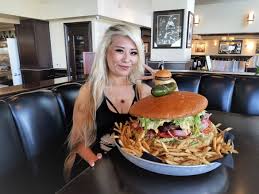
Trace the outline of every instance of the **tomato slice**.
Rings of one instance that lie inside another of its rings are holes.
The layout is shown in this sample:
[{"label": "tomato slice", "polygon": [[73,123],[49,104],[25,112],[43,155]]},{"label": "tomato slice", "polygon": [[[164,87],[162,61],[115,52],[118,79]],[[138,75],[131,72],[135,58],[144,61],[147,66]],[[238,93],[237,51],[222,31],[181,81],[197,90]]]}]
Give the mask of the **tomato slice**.
[{"label": "tomato slice", "polygon": [[[171,136],[170,133],[166,132],[159,132],[159,134],[158,135],[163,138],[171,138],[175,136]],[[171,132],[170,130],[171,134],[174,134]]]},{"label": "tomato slice", "polygon": [[211,125],[211,121],[209,121],[209,126],[201,131],[203,132],[201,133],[208,134],[212,131]]},{"label": "tomato slice", "polygon": [[159,132],[159,136],[165,138],[180,137],[184,137],[188,136],[188,134],[182,130],[168,130],[170,131],[163,132]]}]

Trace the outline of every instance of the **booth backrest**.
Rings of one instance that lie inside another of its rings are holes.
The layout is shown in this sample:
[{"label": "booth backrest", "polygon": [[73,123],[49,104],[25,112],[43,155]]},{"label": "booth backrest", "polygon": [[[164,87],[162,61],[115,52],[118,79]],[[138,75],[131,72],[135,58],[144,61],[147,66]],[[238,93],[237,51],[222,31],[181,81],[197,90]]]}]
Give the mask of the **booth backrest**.
[{"label": "booth backrest", "polygon": [[62,117],[61,110],[55,95],[51,91],[47,90],[42,90],[40,91],[36,91],[25,93],[15,96],[11,97],[8,101],[10,107],[18,129],[19,133],[21,137],[24,149],[28,160],[31,160],[39,155],[44,152],[48,152],[54,149],[58,146],[58,147],[63,143],[65,139],[64,135],[65,133],[64,118]]},{"label": "booth backrest", "polygon": [[1,152],[0,161],[0,175],[4,176],[11,173],[14,173],[16,169],[20,164],[24,164],[26,161],[26,157],[20,139],[17,129],[10,110],[7,103],[3,101],[0,101],[0,126],[1,124],[0,131],[0,154]]},{"label": "booth backrest", "polygon": [[66,128],[69,129],[72,127],[72,120],[73,108],[75,100],[79,92],[79,90],[82,85],[78,83],[67,83],[69,84],[65,84],[52,88],[52,90],[55,94],[57,97],[58,102],[62,111],[62,114],[64,114]]},{"label": "booth backrest", "polygon": [[177,82],[178,88],[181,91],[188,91],[198,93],[199,89],[199,87],[201,76],[197,75],[177,75],[179,76],[174,76],[175,81]]},{"label": "booth backrest", "polygon": [[230,110],[232,99],[233,90],[235,82],[235,78],[231,77],[217,76],[211,76],[205,75],[207,76],[202,76],[201,79],[199,87],[199,93],[207,98],[209,103],[208,108],[208,109],[213,110],[218,110],[226,112],[229,112]]},{"label": "booth backrest", "polygon": [[182,73],[177,74],[173,74],[173,78],[177,81],[178,87],[180,91],[189,91],[199,93],[207,98],[209,103],[207,109],[212,110],[216,110],[220,111],[237,113],[249,115],[259,115],[259,103],[257,103],[259,96],[259,77],[249,77],[220,75],[200,74]]},{"label": "booth backrest", "polygon": [[231,112],[239,113],[243,114],[252,115],[259,115],[259,79],[257,78],[251,78],[241,77],[237,79],[236,79],[233,97],[232,99],[232,103]]},{"label": "booth backrest", "polygon": [[[0,150],[1,154],[0,159],[0,186],[4,185],[4,193],[53,193],[64,185],[63,170],[63,166],[67,151],[66,139],[70,129],[68,126],[71,122],[74,103],[80,88],[82,84],[74,83],[70,83],[55,87],[53,90],[38,90],[19,94],[8,98],[4,101],[0,101]],[[17,188],[9,186],[15,184]]]}]

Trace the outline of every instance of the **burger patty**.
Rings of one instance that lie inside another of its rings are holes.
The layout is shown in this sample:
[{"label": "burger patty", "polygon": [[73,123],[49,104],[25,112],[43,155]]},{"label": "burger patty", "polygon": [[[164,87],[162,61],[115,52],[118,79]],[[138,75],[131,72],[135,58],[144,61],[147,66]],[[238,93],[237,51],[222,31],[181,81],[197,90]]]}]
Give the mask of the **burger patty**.
[{"label": "burger patty", "polygon": [[171,77],[155,77],[156,80],[166,81],[171,79]]},{"label": "burger patty", "polygon": [[180,127],[175,125],[172,124],[174,123],[169,122],[165,122],[163,125],[163,126],[158,127],[158,130],[161,132],[166,132],[172,130],[180,129]]}]

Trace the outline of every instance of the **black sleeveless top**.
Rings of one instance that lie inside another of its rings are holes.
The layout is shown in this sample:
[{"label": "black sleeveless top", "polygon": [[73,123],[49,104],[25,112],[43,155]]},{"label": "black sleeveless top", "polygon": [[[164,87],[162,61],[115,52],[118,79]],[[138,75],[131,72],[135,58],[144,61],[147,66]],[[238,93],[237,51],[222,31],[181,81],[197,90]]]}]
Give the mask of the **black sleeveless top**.
[{"label": "black sleeveless top", "polygon": [[[131,117],[128,113],[126,114],[120,114],[110,100],[105,96],[101,104],[97,110],[96,113],[97,134],[97,141],[99,141],[102,136],[108,133],[112,133],[113,132],[114,124],[115,122],[120,123],[125,123]],[[137,101],[138,97],[138,95],[136,91],[136,86],[134,83],[133,87],[135,94],[132,104]],[[108,106],[107,103],[108,103],[115,109],[117,113],[111,111]]]}]

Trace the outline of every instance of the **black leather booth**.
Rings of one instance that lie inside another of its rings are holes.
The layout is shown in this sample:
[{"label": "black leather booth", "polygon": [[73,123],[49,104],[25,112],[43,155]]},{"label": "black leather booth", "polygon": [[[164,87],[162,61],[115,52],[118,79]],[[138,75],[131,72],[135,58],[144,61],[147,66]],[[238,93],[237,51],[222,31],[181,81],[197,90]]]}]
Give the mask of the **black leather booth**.
[{"label": "black leather booth", "polygon": [[38,193],[42,194],[53,193],[64,185],[63,175],[63,164],[67,151],[66,140],[71,124],[73,106],[75,99],[78,94],[81,84],[75,83],[70,83],[56,87],[51,90],[39,90],[16,95],[9,98],[4,101],[0,101],[0,149],[1,153],[0,160],[0,193],[6,194],[13,193]]},{"label": "black leather booth", "polygon": [[257,103],[259,98],[259,77],[255,77],[232,75],[222,75],[186,73],[180,73],[178,74],[173,74],[173,77],[176,81],[178,85],[179,90],[195,92],[205,96],[208,100],[209,103],[207,109],[210,110],[215,110],[219,111],[237,113],[249,115],[259,115],[259,103]]},{"label": "black leather booth", "polygon": [[52,90],[55,94],[57,97],[58,102],[61,109],[61,114],[62,112],[64,119],[65,117],[65,124],[68,131],[72,126],[72,119],[73,109],[74,99],[77,97],[79,89],[80,89],[81,85],[82,84],[76,83],[72,83],[74,84],[69,83],[67,84],[65,84],[52,88]]},{"label": "black leather booth", "polygon": [[[38,90],[20,94],[10,97],[4,101],[0,101],[0,193],[23,193],[30,194],[45,193],[43,194],[53,193],[59,189],[64,185],[63,175],[62,173],[64,160],[67,152],[66,143],[66,139],[72,124],[72,115],[74,102],[81,86],[79,83],[67,83],[48,90]],[[206,96],[209,102],[208,110],[224,112],[232,112],[241,115],[245,115],[246,118],[253,117],[253,122],[258,123],[256,118],[259,116],[259,78],[255,77],[240,77],[217,75],[207,75],[187,74],[182,73],[172,75],[178,84],[179,90],[192,91]]]}]

